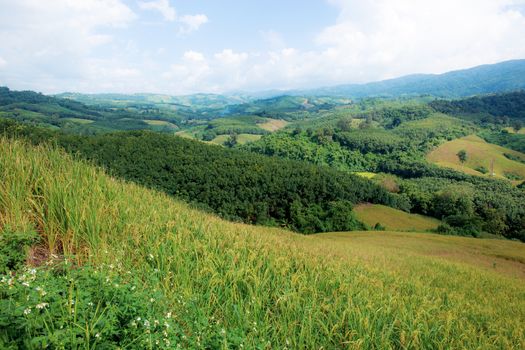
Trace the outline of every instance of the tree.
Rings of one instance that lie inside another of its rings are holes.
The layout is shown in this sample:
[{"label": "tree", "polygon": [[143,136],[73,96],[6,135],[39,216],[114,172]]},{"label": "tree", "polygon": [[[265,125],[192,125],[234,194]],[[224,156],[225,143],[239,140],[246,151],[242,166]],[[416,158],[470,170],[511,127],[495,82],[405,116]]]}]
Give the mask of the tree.
[{"label": "tree", "polygon": [[350,131],[352,128],[352,117],[342,117],[337,123],[337,127],[342,131]]},{"label": "tree", "polygon": [[514,131],[517,133],[520,131],[523,126],[523,123],[519,120],[514,120],[511,125]]},{"label": "tree", "polygon": [[233,133],[231,133],[227,141],[225,141],[224,145],[231,148],[238,144],[237,134]]},{"label": "tree", "polygon": [[467,161],[468,157],[467,152],[464,150],[460,150],[457,154],[458,157],[461,163],[465,163]]}]

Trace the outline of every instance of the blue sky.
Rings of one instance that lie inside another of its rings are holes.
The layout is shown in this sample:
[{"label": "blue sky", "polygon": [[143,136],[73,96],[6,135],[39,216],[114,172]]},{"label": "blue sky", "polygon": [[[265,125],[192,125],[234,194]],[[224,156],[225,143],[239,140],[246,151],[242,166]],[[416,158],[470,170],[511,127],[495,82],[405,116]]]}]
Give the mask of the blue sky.
[{"label": "blue sky", "polygon": [[66,91],[91,92],[149,92],[175,94],[303,88],[379,80],[414,73],[437,73],[516,58],[525,58],[525,0],[310,0],[306,1],[292,0],[55,0],[0,0],[0,84],[16,89],[29,89],[50,93]]}]

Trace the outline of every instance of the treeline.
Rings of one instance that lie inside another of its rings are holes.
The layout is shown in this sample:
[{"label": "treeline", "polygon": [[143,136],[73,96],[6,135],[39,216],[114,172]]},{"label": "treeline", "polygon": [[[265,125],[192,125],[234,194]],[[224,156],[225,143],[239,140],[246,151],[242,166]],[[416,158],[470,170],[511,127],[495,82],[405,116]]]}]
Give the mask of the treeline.
[{"label": "treeline", "polygon": [[483,96],[478,96],[460,100],[438,100],[430,102],[430,106],[436,110],[444,113],[456,115],[467,115],[478,114],[485,118],[485,121],[494,123],[509,124],[509,118],[519,119],[525,122],[525,91],[514,92]]},{"label": "treeline", "polygon": [[408,204],[405,198],[391,193],[366,179],[333,169],[315,166],[300,162],[268,157],[238,150],[231,150],[177,137],[149,132],[127,132],[90,136],[68,135],[23,125],[5,120],[0,122],[0,132],[10,136],[24,137],[36,143],[54,142],[70,153],[91,161],[105,168],[113,175],[165,192],[214,212],[225,218],[251,223],[285,226],[297,231],[305,233],[362,229],[363,225],[355,219],[352,213],[352,205],[361,202],[378,203],[407,210]]}]

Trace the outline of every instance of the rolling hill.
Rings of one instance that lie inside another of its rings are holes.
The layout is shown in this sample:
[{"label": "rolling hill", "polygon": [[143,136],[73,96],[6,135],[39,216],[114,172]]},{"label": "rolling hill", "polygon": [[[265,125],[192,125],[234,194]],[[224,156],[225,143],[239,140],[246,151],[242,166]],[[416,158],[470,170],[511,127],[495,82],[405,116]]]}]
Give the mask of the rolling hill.
[{"label": "rolling hill", "polygon": [[459,70],[437,75],[431,74],[421,74],[411,75],[399,78],[364,84],[358,84],[342,85],[317,89],[296,91],[291,92],[293,95],[345,96],[355,98],[374,97],[392,97],[410,95],[429,95],[441,97],[458,97],[518,90],[525,88],[525,60],[513,60],[499,63],[479,66],[463,70]]},{"label": "rolling hill", "polygon": [[[307,237],[282,230],[231,223],[195,210],[158,192],[111,178],[99,169],[71,159],[62,152],[46,146],[35,147],[2,138],[0,142],[0,236],[4,241],[22,236],[13,233],[36,232],[40,238],[27,249],[36,269],[22,271],[16,279],[3,276],[0,285],[1,311],[7,316],[0,325],[0,345],[22,348],[26,342],[44,342],[50,346],[59,346],[62,339],[75,339],[77,346],[147,348],[154,344],[159,348],[167,349],[179,345],[184,348],[439,348],[493,349],[524,347],[525,299],[524,269],[525,251],[521,243],[409,233],[381,232],[338,233]],[[95,272],[78,275],[92,266]]]},{"label": "rolling hill", "polygon": [[[492,161],[494,165],[494,176],[498,178],[505,178],[521,182],[525,177],[525,154],[496,145],[488,143],[478,136],[472,135],[447,142],[446,142],[428,154],[427,159],[431,162],[441,166],[449,167],[472,175],[491,176]],[[467,159],[463,164],[457,155],[461,150],[465,150],[467,155]]]}]

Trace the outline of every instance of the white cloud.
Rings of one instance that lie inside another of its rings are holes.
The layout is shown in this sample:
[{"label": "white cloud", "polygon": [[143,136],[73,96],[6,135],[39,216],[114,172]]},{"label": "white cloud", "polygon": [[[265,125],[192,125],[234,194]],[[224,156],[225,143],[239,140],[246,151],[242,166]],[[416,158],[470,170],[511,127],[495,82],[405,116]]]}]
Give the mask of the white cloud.
[{"label": "white cloud", "polygon": [[208,22],[208,18],[206,15],[202,14],[198,14],[196,15],[184,15],[180,17],[179,21],[181,22],[180,33],[183,34],[187,34],[194,31],[198,30],[202,25]]},{"label": "white cloud", "polygon": [[[448,0],[432,1],[410,0],[381,0],[371,1],[341,0],[331,0],[341,11],[337,23],[324,29],[315,40],[323,48],[322,54],[331,56],[331,60],[346,79],[359,80],[378,79],[416,72],[439,72],[525,56],[525,17],[511,6],[525,1],[505,0]],[[352,74],[344,74],[342,70],[360,72]]]},{"label": "white cloud", "polygon": [[176,11],[170,4],[168,0],[155,0],[151,1],[139,1],[139,7],[144,10],[154,10],[159,12],[163,16],[165,20],[170,21],[175,21],[177,16]]},{"label": "white cloud", "polygon": [[238,65],[243,62],[248,58],[248,54],[243,52],[239,53],[235,53],[233,50],[229,49],[224,49],[224,50],[218,53],[214,54],[215,59],[217,59],[220,63],[228,65]]},{"label": "white cloud", "polygon": [[0,68],[2,68],[7,65],[7,61],[0,56]]}]

